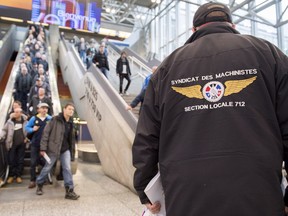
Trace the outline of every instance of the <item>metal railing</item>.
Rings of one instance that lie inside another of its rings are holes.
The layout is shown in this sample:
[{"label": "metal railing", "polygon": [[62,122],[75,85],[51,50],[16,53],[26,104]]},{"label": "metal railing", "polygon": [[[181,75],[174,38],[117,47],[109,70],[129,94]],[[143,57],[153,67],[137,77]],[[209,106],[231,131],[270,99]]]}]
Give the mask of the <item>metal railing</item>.
[{"label": "metal railing", "polygon": [[[135,71],[137,72],[133,74],[132,75],[131,79],[136,79],[134,78],[140,77],[144,80],[146,77],[152,73],[152,69],[138,59],[134,56],[128,56],[128,60],[130,61],[131,68],[136,67],[139,69]],[[108,46],[109,57],[109,61],[110,59],[113,60],[108,62],[111,63],[116,67],[116,63],[118,58],[120,58],[120,53],[110,46]]]}]

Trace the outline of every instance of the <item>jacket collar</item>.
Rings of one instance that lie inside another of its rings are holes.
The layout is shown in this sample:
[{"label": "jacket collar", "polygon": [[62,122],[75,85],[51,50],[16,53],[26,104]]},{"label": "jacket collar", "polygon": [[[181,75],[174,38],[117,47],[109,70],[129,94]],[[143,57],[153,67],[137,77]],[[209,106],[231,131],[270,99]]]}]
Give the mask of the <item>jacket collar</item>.
[{"label": "jacket collar", "polygon": [[[66,121],[62,112],[58,114],[57,119],[63,122],[65,122]],[[68,122],[71,123],[73,123],[73,119],[71,117]]]},{"label": "jacket collar", "polygon": [[206,26],[202,28],[201,28],[192,34],[192,36],[186,41],[185,45],[193,42],[198,39],[202,37],[210,34],[221,33],[227,33],[240,34],[240,33],[229,25],[225,24],[227,23],[222,23],[216,22],[218,23],[214,22],[216,23],[211,23]]}]

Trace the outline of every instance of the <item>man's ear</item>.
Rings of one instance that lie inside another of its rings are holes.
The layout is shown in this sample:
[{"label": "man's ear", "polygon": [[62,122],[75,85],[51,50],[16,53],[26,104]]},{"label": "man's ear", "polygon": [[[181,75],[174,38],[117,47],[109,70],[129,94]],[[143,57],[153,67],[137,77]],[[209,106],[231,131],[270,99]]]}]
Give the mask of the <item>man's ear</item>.
[{"label": "man's ear", "polygon": [[197,28],[196,30],[196,26],[195,28],[193,25],[192,30],[193,33],[196,32]]},{"label": "man's ear", "polygon": [[236,29],[236,26],[233,22],[232,24],[232,28]]}]

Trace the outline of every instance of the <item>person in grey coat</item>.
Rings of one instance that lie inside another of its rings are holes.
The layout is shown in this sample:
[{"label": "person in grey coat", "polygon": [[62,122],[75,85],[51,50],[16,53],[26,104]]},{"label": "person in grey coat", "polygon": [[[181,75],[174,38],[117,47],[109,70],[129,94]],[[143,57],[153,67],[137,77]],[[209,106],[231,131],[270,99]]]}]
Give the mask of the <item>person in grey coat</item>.
[{"label": "person in grey coat", "polygon": [[5,123],[4,127],[0,133],[0,140],[5,140],[5,143],[8,154],[9,173],[9,177],[6,183],[12,183],[16,177],[16,183],[22,183],[21,175],[22,175],[24,161],[25,149],[27,140],[26,137],[25,125],[27,124],[27,120],[26,116],[22,115],[22,109],[17,107],[14,111],[13,116]]},{"label": "person in grey coat", "polygon": [[58,158],[60,158],[61,163],[62,167],[62,172],[64,180],[64,184],[66,191],[65,199],[69,199],[76,200],[81,197],[74,192],[74,185],[72,177],[71,167],[70,163],[72,159],[73,162],[75,158],[75,139],[73,131],[73,122],[72,118],[74,113],[74,105],[71,103],[67,103],[64,108],[62,113],[52,118],[50,122],[45,126],[42,136],[40,144],[40,153],[44,158],[48,155],[49,159],[46,163],[40,174],[37,178],[36,182],[37,186],[36,195],[43,195],[43,185],[47,177]]}]

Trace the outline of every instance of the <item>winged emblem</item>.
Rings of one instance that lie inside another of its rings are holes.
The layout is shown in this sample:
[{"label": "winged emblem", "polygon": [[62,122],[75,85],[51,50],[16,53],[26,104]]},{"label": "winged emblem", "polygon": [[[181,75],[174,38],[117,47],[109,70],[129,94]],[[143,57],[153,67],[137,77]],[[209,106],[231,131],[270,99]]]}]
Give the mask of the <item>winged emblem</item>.
[{"label": "winged emblem", "polygon": [[[221,90],[221,86],[223,86],[220,82],[216,81],[213,81],[212,84],[207,83],[204,87],[201,93],[201,89],[202,87],[200,85],[196,85],[187,87],[174,87],[173,85],[172,89],[178,93],[183,95],[189,98],[193,98],[202,99],[208,95],[218,95]],[[222,91],[221,96],[227,96],[233,94],[238,93],[251,84],[256,80],[257,76],[255,76],[250,78],[241,80],[233,80],[227,81],[224,83],[226,88],[224,90],[223,88],[224,93],[224,95]],[[216,84],[219,83],[219,85]]]}]

